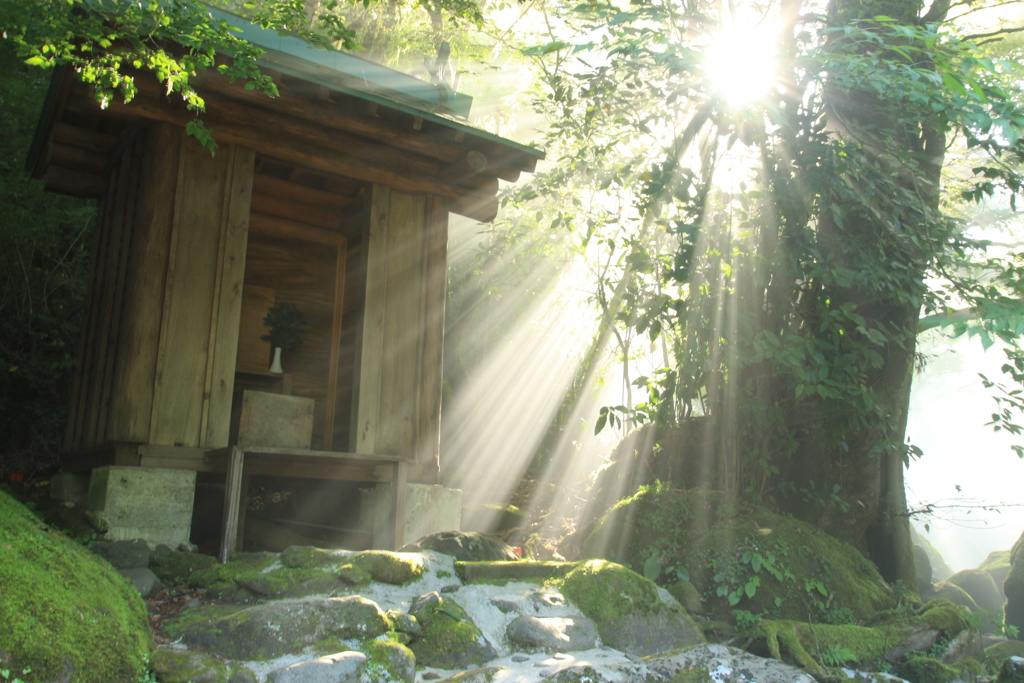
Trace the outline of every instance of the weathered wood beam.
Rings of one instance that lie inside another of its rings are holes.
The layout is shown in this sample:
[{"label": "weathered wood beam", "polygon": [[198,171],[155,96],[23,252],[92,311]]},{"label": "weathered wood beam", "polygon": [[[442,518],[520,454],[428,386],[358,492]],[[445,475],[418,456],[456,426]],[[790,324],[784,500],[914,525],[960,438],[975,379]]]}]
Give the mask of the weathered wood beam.
[{"label": "weathered wood beam", "polygon": [[333,209],[341,209],[353,203],[354,198],[337,193],[316,189],[258,173],[254,175],[253,188],[254,193],[286,198],[309,205]]},{"label": "weathered wood beam", "polygon": [[337,231],[325,229],[299,222],[259,213],[254,209],[250,215],[249,230],[253,233],[276,237],[281,237],[317,243],[336,247],[345,245],[346,241],[343,235]]},{"label": "weathered wood beam", "polygon": [[[462,197],[477,194],[452,186],[437,179],[437,170],[430,176],[414,175],[400,165],[396,166],[354,156],[347,150],[338,148],[337,142],[321,128],[303,124],[320,131],[312,141],[292,132],[287,133],[269,126],[240,124],[231,114],[211,111],[203,115],[203,119],[221,144],[238,144],[270,157],[329,173],[345,175],[360,180],[387,185],[408,193],[437,195],[453,198],[456,212],[471,211],[462,215],[485,222],[494,219],[489,204],[480,204],[475,197]],[[143,117],[175,124],[183,127],[195,118],[192,112],[138,96],[130,105],[111,102],[108,109],[118,112],[134,112]],[[496,213],[497,199],[492,197],[492,204]],[[292,125],[300,128],[304,125],[294,121]]]},{"label": "weathered wood beam", "polygon": [[253,193],[251,205],[252,210],[270,216],[275,216],[330,229],[337,229],[341,225],[346,213],[341,209],[335,209],[323,208],[297,201],[293,201],[281,197],[259,193]]}]

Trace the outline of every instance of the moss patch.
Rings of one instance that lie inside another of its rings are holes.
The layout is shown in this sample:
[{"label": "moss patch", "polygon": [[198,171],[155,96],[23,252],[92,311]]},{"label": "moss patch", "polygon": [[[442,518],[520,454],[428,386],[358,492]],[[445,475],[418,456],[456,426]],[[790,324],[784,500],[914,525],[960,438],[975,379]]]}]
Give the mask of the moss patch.
[{"label": "moss patch", "polygon": [[208,568],[195,572],[189,579],[190,586],[207,590],[210,598],[240,602],[247,602],[253,599],[253,594],[237,584],[236,579],[240,576],[264,571],[280,561],[276,553],[235,553],[227,563],[214,565]]},{"label": "moss patch", "polygon": [[216,558],[205,554],[167,550],[162,552],[158,550],[153,555],[150,561],[150,568],[164,584],[172,585],[187,580],[198,571],[209,569],[216,565]]},{"label": "moss patch", "polygon": [[592,560],[581,564],[566,576],[562,584],[562,590],[566,597],[597,623],[600,631],[602,624],[612,624],[623,615],[638,611],[644,613],[660,610],[663,606],[655,585],[627,568],[617,564],[601,560]]},{"label": "moss patch", "polygon": [[986,671],[993,674],[998,672],[1003,661],[1011,656],[1024,657],[1024,642],[1020,641],[1005,641],[989,647],[984,650],[983,665]]},{"label": "moss patch", "polygon": [[365,676],[372,683],[391,683],[399,681],[406,681],[410,683],[415,680],[415,666],[416,658],[413,652],[406,646],[394,640],[385,638],[366,641],[361,648],[367,657]]},{"label": "moss patch", "polygon": [[256,675],[246,668],[228,663],[211,656],[200,653],[159,647],[154,653],[152,660],[152,668],[160,683],[189,683],[200,680],[210,683],[232,683],[243,680],[257,681]]},{"label": "moss patch", "polygon": [[850,545],[834,539],[812,525],[757,507],[735,508],[717,493],[699,489],[678,490],[658,482],[617,503],[601,520],[583,546],[584,557],[605,557],[668,586],[685,577],[695,586],[709,615],[716,619],[733,619],[732,610],[738,609],[773,618],[806,619],[809,613],[816,622],[864,621],[878,611],[892,608],[908,596],[900,595],[883,581],[875,566]]},{"label": "moss patch", "polygon": [[952,667],[943,664],[937,660],[926,657],[916,657],[909,660],[899,668],[899,675],[912,683],[950,683],[960,677],[960,672]]},{"label": "moss patch", "polygon": [[27,667],[33,670],[33,680],[74,680],[79,683],[134,681],[145,671],[150,642],[148,623],[142,599],[129,583],[108,564],[42,522],[24,507],[4,492],[0,490],[0,584],[3,588],[3,597],[0,601],[0,667],[20,671]]},{"label": "moss patch", "polygon": [[849,663],[864,665],[878,660],[912,631],[911,627],[899,628],[894,626],[866,627],[851,625],[810,624],[789,620],[762,620],[751,628],[750,635],[765,638],[770,652],[776,659],[791,661],[815,676],[823,675],[825,667]]},{"label": "moss patch", "polygon": [[448,669],[463,669],[480,666],[496,656],[496,652],[486,643],[479,628],[474,625],[468,615],[455,601],[449,598],[442,598],[438,601],[427,605],[416,616],[422,628],[421,634],[410,646],[416,657],[416,666],[421,667],[434,667]]},{"label": "moss patch", "polygon": [[576,563],[564,562],[520,561],[470,562],[456,561],[455,566],[456,570],[464,583],[487,583],[491,584],[503,581],[525,581],[542,582],[546,580],[562,578],[575,567]]},{"label": "moss patch", "polygon": [[423,559],[418,555],[410,553],[399,553],[375,550],[361,552],[350,558],[349,562],[346,566],[350,565],[361,573],[367,575],[374,581],[395,585],[402,585],[417,580],[422,576],[424,569]]},{"label": "moss patch", "polygon": [[969,626],[964,609],[946,599],[936,599],[929,602],[921,608],[919,615],[921,620],[930,627],[942,631],[948,636],[953,636]]}]

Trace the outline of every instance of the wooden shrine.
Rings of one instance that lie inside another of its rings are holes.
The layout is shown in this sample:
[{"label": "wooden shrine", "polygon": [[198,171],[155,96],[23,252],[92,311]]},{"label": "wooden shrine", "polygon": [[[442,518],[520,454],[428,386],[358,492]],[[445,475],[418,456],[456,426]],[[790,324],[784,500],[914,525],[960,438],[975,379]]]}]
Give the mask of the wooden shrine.
[{"label": "wooden shrine", "polygon": [[[464,109],[467,98],[344,54],[309,49],[300,41],[246,25],[243,36],[268,50],[260,66],[274,78],[281,95],[273,99],[211,72],[197,85],[208,106],[202,118],[219,143],[214,156],[184,132],[195,114],[163,96],[163,87],[146,74],[135,79],[140,92],[134,102],[100,108],[89,88],[67,70],[55,74],[29,163],[49,191],[98,199],[101,209],[94,237],[92,270],[65,446],[64,470],[79,473],[110,465],[227,473],[226,523],[234,524],[243,465],[245,474],[395,483],[395,518],[402,509],[402,481],[438,483],[442,361],[449,211],[485,222],[496,216],[498,180],[516,181],[521,172],[532,172],[541,153],[470,127],[451,108]],[[244,389],[312,399],[311,437],[307,448],[234,448]],[[284,301],[297,305],[307,322],[302,345],[284,356],[284,374],[271,374],[263,319],[269,307]],[[234,529],[225,529],[226,552],[235,547]]]}]

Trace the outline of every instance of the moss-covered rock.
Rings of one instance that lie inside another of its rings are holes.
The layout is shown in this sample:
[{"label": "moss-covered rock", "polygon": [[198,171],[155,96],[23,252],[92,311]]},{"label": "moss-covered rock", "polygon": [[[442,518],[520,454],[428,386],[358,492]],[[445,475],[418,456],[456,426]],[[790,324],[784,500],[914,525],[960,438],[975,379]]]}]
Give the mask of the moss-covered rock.
[{"label": "moss-covered rock", "polygon": [[774,658],[793,663],[816,676],[823,675],[826,667],[866,665],[879,660],[905,638],[913,628],[908,625],[904,628],[892,626],[866,627],[851,625],[812,624],[790,620],[761,620],[747,631],[751,636],[764,638],[769,652]]},{"label": "moss-covered rock", "polygon": [[208,568],[197,571],[190,576],[189,585],[195,588],[205,589],[211,599],[242,603],[252,602],[256,597],[254,593],[238,584],[236,580],[239,577],[263,572],[280,562],[277,553],[260,552],[258,553],[236,553],[232,555],[229,562],[222,564],[215,564]]},{"label": "moss-covered rock", "polygon": [[718,494],[698,489],[679,490],[657,482],[618,504],[604,516],[583,546],[584,557],[602,557],[622,564],[667,586],[686,576],[698,590],[707,613],[716,619],[732,619],[734,608],[773,618],[806,619],[808,614],[820,621],[865,620],[876,612],[894,607],[902,600],[917,597],[897,594],[881,577],[874,565],[848,544],[836,540],[809,524],[756,507],[735,509]]},{"label": "moss-covered rock", "polygon": [[344,586],[335,573],[326,571],[322,568],[294,568],[280,567],[269,571],[244,573],[235,576],[235,584],[241,588],[263,598],[277,599],[329,594],[333,595],[344,590]]},{"label": "moss-covered rock", "polygon": [[347,562],[351,555],[352,551],[326,549],[310,546],[290,546],[280,553],[280,562],[286,567],[297,569],[328,568],[336,568]]},{"label": "moss-covered rock", "polygon": [[384,637],[367,641],[361,646],[363,651],[367,658],[365,677],[370,683],[396,683],[402,680],[411,683],[415,680],[416,660],[415,654],[407,646],[392,639]]},{"label": "moss-covered rock", "polygon": [[1000,669],[1003,661],[1008,658],[1014,656],[1024,658],[1024,642],[1014,640],[998,643],[989,647],[984,650],[983,663],[985,670],[991,673],[997,673]]},{"label": "moss-covered rock", "polygon": [[411,609],[421,628],[420,636],[410,644],[418,666],[448,669],[463,669],[478,667],[497,656],[496,652],[484,638],[482,633],[461,606],[452,599],[433,594],[433,599],[422,601]]},{"label": "moss-covered rock", "polygon": [[198,553],[176,551],[166,546],[158,546],[151,556],[149,567],[160,580],[168,585],[174,585],[189,580],[193,574],[199,571],[209,569],[216,565],[216,558],[212,556]]},{"label": "moss-covered rock", "polygon": [[624,566],[601,560],[592,560],[581,564],[566,576],[562,583],[563,594],[594,622],[604,643],[609,646],[623,651],[632,656],[645,656],[702,643],[704,639],[700,631],[686,613],[677,605],[666,605],[661,599],[656,585]]},{"label": "moss-covered rock", "polygon": [[390,631],[391,625],[385,614],[376,603],[357,596],[343,598],[309,598],[298,600],[284,600],[247,607],[236,605],[206,605],[188,610],[164,625],[169,637],[183,640],[186,644],[238,660],[264,660],[301,652],[325,639],[333,637],[361,639],[374,638]]},{"label": "moss-covered rock", "polygon": [[899,669],[899,675],[912,683],[949,683],[960,678],[960,670],[946,665],[935,659],[927,657],[914,657],[905,662]]},{"label": "moss-covered rock", "polygon": [[969,622],[964,609],[949,600],[942,598],[937,598],[925,604],[918,612],[921,622],[930,627],[941,631],[950,637],[968,628]]},{"label": "moss-covered rock", "polygon": [[977,612],[981,610],[972,597],[962,588],[954,584],[947,581],[943,581],[934,585],[934,590],[932,594],[932,599],[940,599],[948,601],[965,608],[971,612]]},{"label": "moss-covered rock", "polygon": [[0,489],[0,665],[0,669],[11,669],[15,675],[28,667],[32,672],[32,681],[74,681],[78,683],[108,683],[112,681],[135,681],[145,672],[150,643],[149,629],[144,605],[138,593],[113,567],[44,523],[6,493]]},{"label": "moss-covered rock", "polygon": [[1010,657],[1003,661],[1002,665],[996,678],[994,683],[1024,683],[1024,658],[1018,657]]},{"label": "moss-covered rock", "polygon": [[445,531],[426,536],[402,548],[405,552],[414,552],[430,550],[450,555],[461,561],[517,561],[521,558],[510,546],[499,539],[489,535],[473,532]]},{"label": "moss-covered rock", "polygon": [[205,681],[211,683],[255,683],[259,679],[252,671],[243,666],[221,660],[202,653],[161,646],[154,651],[151,665],[153,671],[160,683],[191,683],[195,681]]},{"label": "moss-covered rock", "polygon": [[[368,550],[355,555],[339,570],[343,573],[355,569],[360,577],[364,575],[377,582],[395,585],[402,585],[417,580],[422,576],[424,569],[422,557],[416,554],[406,553],[399,553],[377,550]],[[363,583],[366,581],[354,581],[347,579],[354,583]]]},{"label": "moss-covered rock", "polygon": [[1002,595],[993,578],[988,572],[980,569],[969,569],[956,572],[947,581],[965,590],[982,610],[1000,610],[1003,605]]},{"label": "moss-covered rock", "polygon": [[1004,621],[1006,625],[1015,627],[1017,631],[1017,639],[1024,640],[1024,533],[1010,550],[1010,568],[1003,585],[1006,601],[1004,609]]},{"label": "moss-covered rock", "polygon": [[979,566],[978,569],[985,571],[991,575],[1004,600],[1003,585],[1010,568],[1010,550],[992,551]]}]

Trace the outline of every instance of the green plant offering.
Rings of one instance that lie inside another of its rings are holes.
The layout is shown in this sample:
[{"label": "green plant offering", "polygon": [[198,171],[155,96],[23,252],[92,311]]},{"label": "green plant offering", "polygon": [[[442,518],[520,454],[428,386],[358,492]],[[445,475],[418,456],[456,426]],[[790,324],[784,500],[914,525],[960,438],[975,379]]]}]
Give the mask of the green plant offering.
[{"label": "green plant offering", "polygon": [[305,326],[304,315],[293,303],[283,302],[270,308],[263,320],[264,325],[269,328],[270,332],[260,337],[261,340],[270,342],[272,347],[279,347],[285,351],[291,351],[297,348],[302,342],[303,327]]}]

